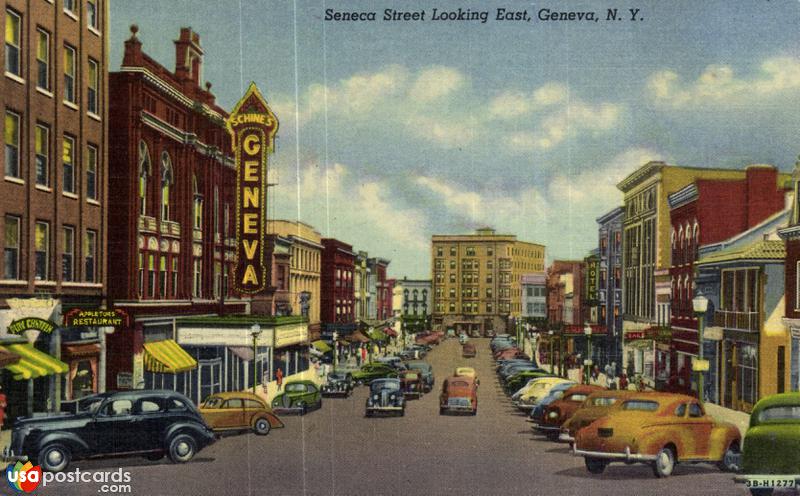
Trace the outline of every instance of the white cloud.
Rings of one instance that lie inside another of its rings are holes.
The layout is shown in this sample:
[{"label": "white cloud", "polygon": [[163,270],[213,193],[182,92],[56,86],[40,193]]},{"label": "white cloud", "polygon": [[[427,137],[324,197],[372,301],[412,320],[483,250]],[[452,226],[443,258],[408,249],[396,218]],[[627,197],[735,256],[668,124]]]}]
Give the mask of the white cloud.
[{"label": "white cloud", "polygon": [[375,227],[393,241],[400,244],[404,250],[426,250],[429,246],[428,240],[425,236],[424,224],[426,219],[421,211],[416,209],[400,208],[390,203],[387,199],[391,197],[392,188],[383,183],[372,182],[363,184],[358,188],[357,205],[357,211],[371,221],[370,225]]},{"label": "white cloud", "polygon": [[463,87],[466,79],[462,73],[454,68],[442,66],[436,66],[422,70],[408,93],[409,98],[413,101],[426,102],[438,99],[447,96]]},{"label": "white cloud", "polygon": [[739,104],[751,102],[755,98],[769,98],[782,95],[788,91],[797,91],[800,87],[800,60],[792,57],[773,57],[764,61],[757,72],[750,77],[738,77],[732,66],[716,64],[708,66],[695,81],[685,83],[675,71],[663,70],[655,73],[648,79],[647,88],[649,95],[657,103],[674,107],[721,104]]},{"label": "white cloud", "polygon": [[538,88],[529,94],[519,91],[506,91],[493,98],[489,103],[489,114],[494,118],[504,120],[514,119],[551,106],[565,102],[569,97],[569,90],[565,85],[555,82],[549,82]]}]

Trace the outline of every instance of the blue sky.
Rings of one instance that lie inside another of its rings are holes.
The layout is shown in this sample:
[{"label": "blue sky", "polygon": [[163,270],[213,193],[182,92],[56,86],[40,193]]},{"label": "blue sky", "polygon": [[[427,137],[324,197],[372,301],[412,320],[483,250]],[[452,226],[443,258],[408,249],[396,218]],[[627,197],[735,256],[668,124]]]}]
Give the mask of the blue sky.
[{"label": "blue sky", "polygon": [[[742,167],[754,163],[769,163],[789,172],[798,154],[800,75],[800,2],[793,0],[631,2],[442,2],[324,0],[290,1],[111,0],[111,69],[118,69],[129,25],[136,22],[145,51],[171,69],[175,66],[173,41],[182,25],[199,32],[205,52],[204,73],[223,107],[230,109],[251,80],[256,82],[278,115],[281,125],[272,167],[280,185],[272,190],[271,216],[308,221],[322,233],[392,260],[390,275],[429,278],[429,235],[462,232],[484,225],[547,245],[547,259],[581,257],[597,243],[596,218],[622,202],[615,183],[651,158],[700,167]],[[641,22],[544,22],[324,22],[325,9],[376,11],[379,18],[386,7],[401,10],[463,10],[527,9],[534,18],[540,9],[605,12],[614,7],[624,14],[631,4],[640,9]]]}]

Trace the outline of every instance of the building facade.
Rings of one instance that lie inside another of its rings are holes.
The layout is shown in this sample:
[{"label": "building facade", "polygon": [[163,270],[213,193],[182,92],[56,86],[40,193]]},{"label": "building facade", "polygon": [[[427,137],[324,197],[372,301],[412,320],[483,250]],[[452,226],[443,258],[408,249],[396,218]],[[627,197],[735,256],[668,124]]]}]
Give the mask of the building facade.
[{"label": "building facade", "polygon": [[321,273],[321,306],[322,338],[328,340],[332,340],[334,332],[343,337],[351,333],[356,329],[355,310],[356,303],[354,285],[355,275],[355,255],[350,244],[331,238],[323,238],[322,243],[323,247]]},{"label": "building facade", "polygon": [[795,166],[792,178],[792,193],[791,212],[786,226],[780,230],[779,234],[784,241],[786,253],[785,266],[785,309],[783,322],[787,330],[788,335],[785,350],[786,356],[785,361],[789,376],[786,391],[800,391],[800,160]]},{"label": "building facade", "polygon": [[624,211],[623,207],[617,207],[597,219],[599,225],[598,236],[599,255],[598,323],[605,326],[607,330],[606,345],[605,353],[608,361],[618,364],[623,364],[621,353],[622,347],[622,230]]},{"label": "building facade", "polygon": [[356,302],[355,309],[355,317],[357,322],[369,319],[369,309],[372,302],[370,290],[369,291],[371,270],[367,262],[369,258],[367,252],[359,251],[356,255],[355,259],[354,290]]},{"label": "building facade", "polygon": [[370,268],[369,287],[371,305],[370,306],[369,318],[378,321],[384,321],[392,317],[392,311],[391,288],[387,281],[387,269],[390,261],[382,258],[370,258],[367,262],[368,267]]},{"label": "building facade", "polygon": [[[5,72],[0,87],[3,117],[2,126],[4,179],[0,185],[0,203],[4,228],[4,271],[0,284],[0,351],[15,355],[14,364],[0,372],[0,382],[8,399],[7,415],[10,419],[35,412],[58,411],[60,401],[105,390],[105,332],[112,329],[94,328],[65,329],[63,317],[72,308],[96,309],[105,307],[108,194],[108,83],[107,74],[108,2],[100,0],[70,4],[9,0],[1,2],[5,33],[5,48],[0,57]],[[10,323],[26,317],[42,318],[53,324],[48,333],[17,329],[10,333]],[[38,359],[50,365],[37,371],[28,366]]]},{"label": "building facade", "polygon": [[399,330],[406,334],[415,334],[429,329],[432,306],[432,286],[430,280],[415,280],[404,278],[396,281],[394,286],[395,306],[393,312],[399,325]]},{"label": "building facade", "polygon": [[546,321],[547,317],[547,293],[546,274],[543,272],[535,273],[523,274],[520,281],[521,289],[521,316],[524,321],[531,323],[537,323]]},{"label": "building facade", "polygon": [[515,327],[515,320],[521,318],[521,278],[523,274],[538,270],[544,270],[545,249],[543,245],[520,241],[513,235],[499,235],[492,229],[484,228],[467,235],[433,235],[432,240],[432,281],[434,298],[433,319],[434,328],[478,335],[504,332]]},{"label": "building facade", "polygon": [[311,226],[302,222],[282,220],[268,220],[267,229],[270,234],[275,234],[292,241],[291,256],[291,263],[289,273],[289,289],[292,300],[292,315],[299,315],[308,317],[309,335],[312,340],[318,339],[321,332],[320,318],[321,298],[321,261],[323,248],[321,235]]}]

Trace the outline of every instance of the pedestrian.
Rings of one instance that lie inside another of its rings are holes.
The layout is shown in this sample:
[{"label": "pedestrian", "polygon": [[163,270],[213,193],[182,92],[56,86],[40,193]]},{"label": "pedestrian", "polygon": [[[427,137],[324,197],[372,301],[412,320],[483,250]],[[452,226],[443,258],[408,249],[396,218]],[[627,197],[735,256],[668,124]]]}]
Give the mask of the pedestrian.
[{"label": "pedestrian", "polygon": [[7,406],[7,398],[3,390],[2,386],[0,386],[0,429],[2,429],[4,425],[5,415],[5,410]]},{"label": "pedestrian", "polygon": [[283,378],[283,372],[282,370],[279,366],[276,371],[276,379],[277,387],[278,391],[280,391],[282,386]]},{"label": "pedestrian", "polygon": [[620,376],[619,383],[619,389],[622,390],[627,390],[628,388],[628,380],[627,375],[624,371]]},{"label": "pedestrian", "polygon": [[599,376],[600,372],[599,366],[595,365],[594,366],[592,372],[592,377],[595,382],[599,380]]},{"label": "pedestrian", "polygon": [[366,363],[367,357],[367,348],[366,346],[362,346],[360,352],[361,350],[361,363]]}]

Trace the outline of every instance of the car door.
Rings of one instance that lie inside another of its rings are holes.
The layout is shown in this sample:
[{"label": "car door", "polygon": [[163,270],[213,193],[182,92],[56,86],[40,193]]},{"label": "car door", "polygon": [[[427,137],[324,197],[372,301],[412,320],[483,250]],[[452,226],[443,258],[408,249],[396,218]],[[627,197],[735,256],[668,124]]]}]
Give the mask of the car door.
[{"label": "car door", "polygon": [[103,404],[94,419],[94,438],[95,450],[93,455],[118,453],[130,451],[129,447],[133,441],[135,433],[133,418],[133,401],[128,398],[111,398]]},{"label": "car door", "polygon": [[711,432],[713,427],[713,420],[705,414],[701,405],[697,402],[690,402],[688,408],[688,421],[691,431],[691,436],[694,443],[693,454],[693,458],[700,459],[706,459],[709,457]]},{"label": "car door", "polygon": [[128,442],[128,447],[127,451],[148,451],[162,448],[161,436],[164,431],[169,420],[165,413],[164,403],[164,399],[160,397],[147,397],[139,399],[135,402],[133,412],[131,438]]},{"label": "car door", "polygon": [[220,429],[228,429],[240,427],[245,424],[245,414],[243,402],[241,398],[230,398],[225,401],[222,406],[218,424]]},{"label": "car door", "polygon": [[306,405],[310,406],[314,406],[317,404],[319,397],[319,391],[316,386],[311,384],[306,384],[306,392],[304,395]]},{"label": "car door", "polygon": [[254,416],[264,411],[266,407],[254,399],[243,399],[244,407],[244,416],[243,421],[244,423],[242,427],[248,427],[253,425],[253,420]]}]

